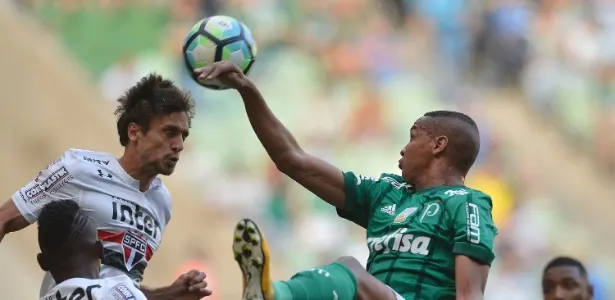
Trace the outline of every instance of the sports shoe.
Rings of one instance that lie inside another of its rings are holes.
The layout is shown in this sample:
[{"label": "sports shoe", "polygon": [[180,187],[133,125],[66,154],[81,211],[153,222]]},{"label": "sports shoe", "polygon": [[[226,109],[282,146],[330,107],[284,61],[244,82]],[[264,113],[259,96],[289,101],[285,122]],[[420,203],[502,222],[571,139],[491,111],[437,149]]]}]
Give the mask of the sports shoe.
[{"label": "sports shoe", "polygon": [[233,246],[233,251],[237,262],[242,272],[243,280],[243,300],[274,300],[273,283],[270,278],[270,255],[266,240],[256,224],[251,219],[242,219],[235,227]]}]

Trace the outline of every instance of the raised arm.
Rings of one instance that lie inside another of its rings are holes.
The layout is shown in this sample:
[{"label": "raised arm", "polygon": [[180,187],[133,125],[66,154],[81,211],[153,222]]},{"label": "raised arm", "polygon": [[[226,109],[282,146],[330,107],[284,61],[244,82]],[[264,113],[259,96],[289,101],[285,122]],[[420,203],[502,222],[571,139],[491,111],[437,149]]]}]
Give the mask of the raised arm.
[{"label": "raised arm", "polygon": [[0,208],[0,243],[6,234],[24,229],[26,227],[31,224],[22,216],[12,199],[8,199]]},{"label": "raised arm", "polygon": [[246,77],[241,72],[232,62],[220,62],[196,71],[203,80],[208,77],[216,78],[238,90],[243,100],[248,118],[254,131],[270,157],[280,171],[287,175],[313,193],[327,202],[338,208],[345,208],[345,194],[344,177],[342,171],[336,167],[324,161],[305,152],[299,145],[294,137],[273,113],[260,93],[253,83]]}]

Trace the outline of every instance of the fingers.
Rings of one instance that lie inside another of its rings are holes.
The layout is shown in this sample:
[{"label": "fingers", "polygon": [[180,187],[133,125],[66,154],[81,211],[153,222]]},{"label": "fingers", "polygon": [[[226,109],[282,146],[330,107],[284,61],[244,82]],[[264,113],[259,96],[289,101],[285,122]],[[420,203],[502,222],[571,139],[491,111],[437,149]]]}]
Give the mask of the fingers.
[{"label": "fingers", "polygon": [[206,289],[207,285],[208,285],[207,282],[203,281],[198,283],[190,285],[188,288],[188,289],[190,292],[194,292]]},{"label": "fingers", "polygon": [[210,77],[213,78],[212,75],[211,77],[213,71],[215,70],[215,66],[213,65],[211,65],[203,68],[199,68],[195,70],[194,71],[195,75],[198,76],[199,79],[205,79]]},{"label": "fingers", "polygon": [[215,62],[210,65],[202,68],[198,68],[194,70],[194,74],[200,79],[210,80],[218,77],[223,74],[230,74],[238,72],[241,73],[241,71],[234,63],[227,61],[218,61],[220,62]]},{"label": "fingers", "polygon": [[191,281],[190,282],[191,285],[197,284],[201,282],[205,282],[204,281],[206,277],[206,274],[202,272],[199,272],[195,275],[197,276],[192,277]]},{"label": "fingers", "polygon": [[[179,276],[180,277],[176,280],[183,282],[188,285],[195,283],[197,283],[203,281],[205,277],[205,274],[197,270],[190,270],[190,271],[183,274]],[[195,282],[195,279],[201,278],[201,277],[203,278]]]},{"label": "fingers", "polygon": [[198,290],[198,292],[196,292],[197,295],[202,298],[202,297],[206,297],[212,295],[212,291],[207,289],[200,289],[202,290]]}]

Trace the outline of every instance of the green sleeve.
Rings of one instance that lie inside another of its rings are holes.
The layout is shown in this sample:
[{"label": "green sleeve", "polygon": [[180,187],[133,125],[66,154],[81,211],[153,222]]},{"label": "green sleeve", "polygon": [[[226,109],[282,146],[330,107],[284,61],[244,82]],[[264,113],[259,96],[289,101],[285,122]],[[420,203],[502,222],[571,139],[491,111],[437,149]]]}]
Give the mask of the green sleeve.
[{"label": "green sleeve", "polygon": [[470,192],[464,195],[455,195],[450,199],[447,200],[447,208],[451,217],[452,224],[451,224],[454,234],[453,254],[467,256],[483,264],[490,265],[495,257],[493,250],[494,239],[497,234],[497,229],[493,221],[491,212],[492,208],[491,198],[487,195],[475,192]]},{"label": "green sleeve", "polygon": [[337,209],[338,216],[353,222],[362,227],[366,228],[373,209],[372,205],[378,194],[380,189],[378,185],[380,181],[380,179],[373,178],[356,174],[352,172],[345,172],[344,175],[346,202],[346,207],[343,209]]}]

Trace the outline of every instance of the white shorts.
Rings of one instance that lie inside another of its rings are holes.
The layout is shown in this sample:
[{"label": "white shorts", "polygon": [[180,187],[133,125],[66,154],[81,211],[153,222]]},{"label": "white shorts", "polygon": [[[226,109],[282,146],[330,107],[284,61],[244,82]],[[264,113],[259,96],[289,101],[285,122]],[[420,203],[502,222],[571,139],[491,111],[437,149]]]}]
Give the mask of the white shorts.
[{"label": "white shorts", "polygon": [[387,286],[395,295],[396,296],[396,300],[405,300],[405,298],[400,295],[393,289],[389,286]]}]

